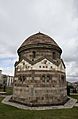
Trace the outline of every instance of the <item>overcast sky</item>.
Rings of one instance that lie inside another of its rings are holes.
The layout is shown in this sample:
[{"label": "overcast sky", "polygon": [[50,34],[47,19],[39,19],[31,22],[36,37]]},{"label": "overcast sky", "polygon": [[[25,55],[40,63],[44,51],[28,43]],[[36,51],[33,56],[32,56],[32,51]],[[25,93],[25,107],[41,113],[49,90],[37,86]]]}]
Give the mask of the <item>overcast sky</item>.
[{"label": "overcast sky", "polygon": [[77,80],[78,82],[78,0],[0,0],[0,69],[4,70],[3,71],[3,73],[13,75],[14,67],[14,63],[18,58],[17,54],[17,50],[21,44],[24,40],[26,38],[35,33],[39,32],[39,31],[48,35],[55,39],[55,40],[62,49],[63,50],[62,57],[65,62],[66,66],[67,78],[67,80],[73,81]]}]

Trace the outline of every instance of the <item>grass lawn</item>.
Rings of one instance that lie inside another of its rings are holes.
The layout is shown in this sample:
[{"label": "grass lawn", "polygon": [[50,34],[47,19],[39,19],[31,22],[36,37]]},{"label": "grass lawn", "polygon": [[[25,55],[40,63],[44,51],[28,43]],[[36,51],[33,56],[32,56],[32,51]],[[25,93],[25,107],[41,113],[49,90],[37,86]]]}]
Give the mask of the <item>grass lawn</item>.
[{"label": "grass lawn", "polygon": [[[6,94],[8,95],[12,95],[13,91],[13,88],[11,87],[6,87]],[[0,88],[0,92],[3,92],[3,88]]]},{"label": "grass lawn", "polygon": [[7,95],[12,95],[13,93],[13,88],[11,87],[7,87],[6,90],[7,94],[6,92]]},{"label": "grass lawn", "polygon": [[[78,119],[78,108],[66,109],[54,110],[56,109],[52,110],[38,111],[34,111],[26,110],[18,109],[14,107],[0,103],[0,115],[0,119]],[[0,102],[1,102],[2,98],[0,98]]]},{"label": "grass lawn", "polygon": [[74,94],[71,95],[69,96],[78,100],[78,95],[74,95],[76,94],[72,95]]}]

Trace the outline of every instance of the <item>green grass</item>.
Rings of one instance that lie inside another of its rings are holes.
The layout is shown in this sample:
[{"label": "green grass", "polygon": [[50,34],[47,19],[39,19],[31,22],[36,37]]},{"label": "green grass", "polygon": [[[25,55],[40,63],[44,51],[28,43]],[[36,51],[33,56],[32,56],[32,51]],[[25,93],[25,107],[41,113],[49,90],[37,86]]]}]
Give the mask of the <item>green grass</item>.
[{"label": "green grass", "polygon": [[[6,87],[6,95],[12,95],[13,92],[13,88],[11,87]],[[3,92],[3,88],[2,89],[1,87],[0,92]]]},{"label": "green grass", "polygon": [[78,95],[72,95],[74,94],[71,95],[69,96],[78,100]]},{"label": "green grass", "polygon": [[7,87],[6,90],[7,95],[12,95],[13,91],[13,88],[11,87]]},{"label": "green grass", "polygon": [[[34,111],[18,109],[14,107],[0,103],[0,119],[78,119],[78,108],[66,109],[58,109],[60,110],[55,109],[51,110],[39,111]],[[0,102],[2,99],[4,98],[0,98]]]}]

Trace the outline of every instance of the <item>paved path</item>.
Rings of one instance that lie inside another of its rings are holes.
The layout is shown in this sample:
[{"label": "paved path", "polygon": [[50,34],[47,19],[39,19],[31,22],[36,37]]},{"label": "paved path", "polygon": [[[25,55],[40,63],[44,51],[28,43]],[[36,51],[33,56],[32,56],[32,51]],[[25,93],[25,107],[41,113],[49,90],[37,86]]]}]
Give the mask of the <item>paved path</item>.
[{"label": "paved path", "polygon": [[12,96],[6,96],[2,101],[2,103],[16,107],[21,109],[32,110],[42,110],[55,109],[59,109],[70,108],[74,108],[72,107],[76,104],[77,100],[72,98],[69,99],[71,100],[66,101],[68,102],[63,105],[55,106],[51,106],[37,107],[30,107],[16,103],[12,102],[9,102],[9,101]]},{"label": "paved path", "polygon": [[77,101],[77,99],[75,99],[68,97],[70,98],[69,102],[68,100],[67,103],[65,103],[64,107],[70,108],[68,107],[73,108],[74,107]]}]

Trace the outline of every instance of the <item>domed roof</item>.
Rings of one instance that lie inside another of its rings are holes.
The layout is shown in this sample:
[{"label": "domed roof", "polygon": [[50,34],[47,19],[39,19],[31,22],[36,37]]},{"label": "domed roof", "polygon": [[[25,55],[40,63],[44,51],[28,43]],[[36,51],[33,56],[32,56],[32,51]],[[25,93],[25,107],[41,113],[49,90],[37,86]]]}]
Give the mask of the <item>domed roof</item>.
[{"label": "domed roof", "polygon": [[55,46],[61,50],[61,49],[55,41],[50,37],[49,36],[39,32],[40,33],[37,33],[33,35],[32,35],[25,40],[22,44],[18,50],[19,50],[26,47],[30,45],[34,45],[35,46],[36,45],[43,44]]},{"label": "domed roof", "polygon": [[25,40],[21,46],[22,47],[26,45],[33,44],[37,44],[41,43],[41,44],[45,43],[46,44],[50,44],[58,46],[56,42],[50,37],[49,36],[39,32],[39,33],[32,35]]}]

